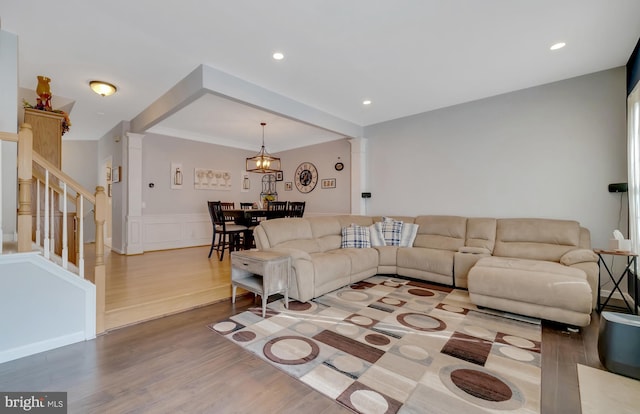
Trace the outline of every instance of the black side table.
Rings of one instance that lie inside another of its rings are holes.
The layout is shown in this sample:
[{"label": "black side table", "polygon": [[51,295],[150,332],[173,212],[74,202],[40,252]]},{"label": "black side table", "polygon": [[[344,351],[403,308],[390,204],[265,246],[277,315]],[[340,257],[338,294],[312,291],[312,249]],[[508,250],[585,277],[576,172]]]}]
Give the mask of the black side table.
[{"label": "black side table", "polygon": [[[599,259],[598,263],[599,267],[597,306],[597,312],[601,312],[603,308],[607,305],[613,294],[617,290],[621,295],[625,303],[627,309],[633,314],[637,315],[638,294],[638,290],[636,286],[638,277],[637,270],[637,254],[629,251],[625,251],[598,249],[594,249],[594,252],[598,255]],[[616,279],[607,265],[603,258],[603,255],[622,256],[627,258],[627,265],[624,271]],[[633,264],[633,277],[636,277],[636,283],[632,283],[636,291],[633,293],[634,301],[633,306],[629,304],[625,296],[619,286],[624,277],[629,271]],[[603,303],[601,303],[601,281],[602,267],[603,265],[610,279],[615,285]]]}]

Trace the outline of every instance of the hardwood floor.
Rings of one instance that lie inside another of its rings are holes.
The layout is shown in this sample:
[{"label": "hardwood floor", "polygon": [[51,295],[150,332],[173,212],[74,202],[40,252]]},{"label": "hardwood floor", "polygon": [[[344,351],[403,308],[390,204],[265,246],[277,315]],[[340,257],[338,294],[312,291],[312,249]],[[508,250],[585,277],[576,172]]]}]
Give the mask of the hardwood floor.
[{"label": "hardwood floor", "polygon": [[[209,246],[162,251],[147,252],[141,255],[127,256],[111,252],[105,255],[106,276],[106,304],[105,327],[109,330],[228,299],[231,295],[229,254],[226,254],[223,261],[219,261],[215,254],[208,258]],[[91,265],[92,258],[88,257],[87,262]]]},{"label": "hardwood floor", "polygon": [[[239,297],[235,306],[227,299],[188,311],[110,331],[94,340],[67,346],[0,365],[0,391],[68,391],[69,413],[177,413],[296,413],[301,412],[324,413],[347,413],[352,412],[209,330],[207,324],[223,319],[254,304],[252,296]],[[107,259],[108,273],[108,309],[133,309],[143,301],[161,303],[163,298],[190,294],[189,289],[206,290],[229,285],[229,261],[207,260],[208,246],[133,256],[109,255]],[[596,350],[599,321],[599,315],[594,313],[591,325],[574,334],[555,324],[543,323],[541,413],[581,413],[576,363],[602,369]]]}]

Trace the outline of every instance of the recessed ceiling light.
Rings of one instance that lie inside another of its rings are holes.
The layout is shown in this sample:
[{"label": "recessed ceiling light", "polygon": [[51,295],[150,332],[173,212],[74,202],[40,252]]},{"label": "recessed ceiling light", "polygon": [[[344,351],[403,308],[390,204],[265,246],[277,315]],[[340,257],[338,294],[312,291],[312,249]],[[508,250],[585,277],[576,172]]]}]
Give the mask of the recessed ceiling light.
[{"label": "recessed ceiling light", "polygon": [[282,60],[284,58],[284,54],[280,52],[276,52],[272,55],[274,60]]},{"label": "recessed ceiling light", "polygon": [[562,42],[561,42],[553,44],[550,48],[550,50],[557,50],[562,48],[566,46],[566,43]]},{"label": "recessed ceiling light", "polygon": [[361,103],[364,105],[371,105],[372,101],[370,100],[365,100]]}]

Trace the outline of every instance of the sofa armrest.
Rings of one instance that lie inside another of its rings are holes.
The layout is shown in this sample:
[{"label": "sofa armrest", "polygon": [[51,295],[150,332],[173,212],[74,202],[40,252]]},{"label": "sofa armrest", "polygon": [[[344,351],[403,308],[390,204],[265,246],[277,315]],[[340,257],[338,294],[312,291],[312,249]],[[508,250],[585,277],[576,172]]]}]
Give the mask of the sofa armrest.
[{"label": "sofa armrest", "polygon": [[274,252],[285,254],[290,256],[292,261],[299,260],[306,260],[311,261],[311,257],[309,253],[303,250],[293,248],[281,247],[271,248],[266,250]]},{"label": "sofa armrest", "polygon": [[489,249],[481,247],[463,246],[458,249],[458,253],[477,254],[489,255],[492,253]]},{"label": "sofa armrest", "polygon": [[598,262],[598,257],[592,250],[588,249],[574,249],[564,254],[560,259],[560,263],[567,266],[571,266],[578,263],[593,262]]}]

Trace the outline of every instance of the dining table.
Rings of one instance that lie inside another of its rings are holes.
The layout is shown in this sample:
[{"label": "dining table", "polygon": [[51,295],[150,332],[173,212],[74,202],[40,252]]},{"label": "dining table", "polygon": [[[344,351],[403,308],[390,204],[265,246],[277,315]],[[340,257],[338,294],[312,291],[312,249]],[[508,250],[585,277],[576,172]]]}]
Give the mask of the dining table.
[{"label": "dining table", "polygon": [[223,213],[226,219],[240,225],[244,225],[248,227],[256,225],[256,222],[266,219],[282,218],[287,216],[287,211],[279,211],[263,209],[232,209],[230,210],[224,210]]},{"label": "dining table", "polygon": [[[223,211],[226,221],[231,221],[237,224],[246,226],[249,230],[253,226],[258,225],[260,221],[270,219],[286,217],[287,211],[280,211],[264,209],[232,209]],[[250,249],[254,246],[253,235],[251,231],[246,231],[244,239],[244,244],[243,248],[246,250]]]}]

